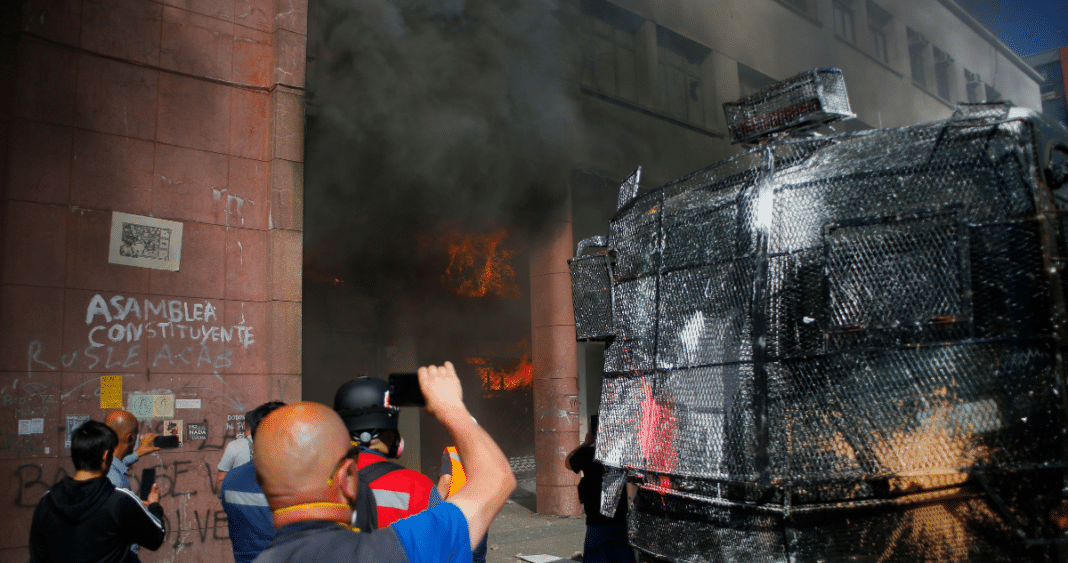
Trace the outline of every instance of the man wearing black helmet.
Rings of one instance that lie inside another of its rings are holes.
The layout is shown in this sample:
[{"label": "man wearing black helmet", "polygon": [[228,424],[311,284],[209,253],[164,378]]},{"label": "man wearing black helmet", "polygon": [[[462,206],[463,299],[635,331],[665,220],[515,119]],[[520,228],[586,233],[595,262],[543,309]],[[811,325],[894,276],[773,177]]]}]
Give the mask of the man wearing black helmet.
[{"label": "man wearing black helmet", "polygon": [[423,474],[388,461],[399,457],[403,452],[403,439],[398,430],[399,409],[391,405],[389,385],[385,381],[364,376],[360,376],[342,385],[335,394],[334,407],[348,429],[353,445],[361,447],[357,463],[360,487],[366,486],[372,494],[363,496],[360,502],[367,502],[373,497],[378,510],[357,511],[359,528],[367,532],[388,526],[394,522],[433,507],[442,501],[432,481]]}]

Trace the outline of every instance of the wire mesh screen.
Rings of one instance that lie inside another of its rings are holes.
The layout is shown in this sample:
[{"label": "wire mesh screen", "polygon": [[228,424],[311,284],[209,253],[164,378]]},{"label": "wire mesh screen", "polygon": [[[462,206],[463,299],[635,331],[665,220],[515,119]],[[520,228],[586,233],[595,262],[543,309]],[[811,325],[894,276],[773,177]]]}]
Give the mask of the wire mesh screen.
[{"label": "wire mesh screen", "polygon": [[1063,348],[1058,333],[1065,317],[1061,285],[1056,270],[1061,223],[1038,173],[1035,134],[1027,118],[1010,119],[1004,106],[965,107],[949,122],[815,139],[775,142],[623,202],[609,226],[608,246],[617,254],[609,270],[611,296],[597,457],[641,485],[630,515],[631,538],[646,559],[691,562],[1050,561],[1061,532],[1052,517],[1060,505],[1065,470]]},{"label": "wire mesh screen", "polygon": [[724,104],[728,127],[733,143],[748,142],[784,129],[806,125],[816,125],[852,116],[841,71],[837,69],[817,69],[801,73],[738,101]]},{"label": "wire mesh screen", "polygon": [[572,282],[572,291],[576,317],[576,335],[578,339],[595,339],[607,337],[611,334],[611,288],[609,268],[609,257],[605,254],[578,257],[568,262]]}]

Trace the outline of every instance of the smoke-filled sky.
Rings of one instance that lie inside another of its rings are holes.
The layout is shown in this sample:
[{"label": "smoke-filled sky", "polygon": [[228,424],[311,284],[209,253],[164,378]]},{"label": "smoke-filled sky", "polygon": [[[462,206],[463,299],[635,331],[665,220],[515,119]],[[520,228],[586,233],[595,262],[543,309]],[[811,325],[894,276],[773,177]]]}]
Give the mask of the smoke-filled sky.
[{"label": "smoke-filled sky", "polygon": [[308,123],[306,214],[315,220],[304,226],[310,260],[322,266],[350,251],[358,254],[344,259],[385,268],[411,261],[421,245],[454,227],[467,231],[493,231],[503,226],[536,226],[549,210],[559,208],[576,147],[577,106],[563,87],[563,40],[555,0],[317,0],[317,12],[309,40],[309,86],[318,115]]},{"label": "smoke-filled sky", "polygon": [[978,20],[990,29],[1019,55],[1026,56],[1056,48],[1068,46],[1068,0],[956,0],[959,4],[971,13]]}]

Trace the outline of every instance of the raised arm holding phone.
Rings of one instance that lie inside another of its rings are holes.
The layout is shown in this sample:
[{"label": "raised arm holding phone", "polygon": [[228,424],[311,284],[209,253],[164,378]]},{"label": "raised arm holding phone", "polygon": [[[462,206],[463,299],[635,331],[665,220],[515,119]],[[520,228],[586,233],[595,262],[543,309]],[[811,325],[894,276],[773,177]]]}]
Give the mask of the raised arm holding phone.
[{"label": "raised arm holding phone", "polygon": [[395,562],[449,561],[457,563],[471,562],[471,546],[478,543],[516,485],[508,461],[491,437],[475,422],[463,402],[461,386],[453,364],[446,362],[444,366],[429,366],[418,369],[419,382],[426,399],[426,409],[445,426],[468,468],[468,484],[444,503],[369,534],[353,533],[354,513],[358,489],[357,448],[351,447],[348,429],[335,411],[318,403],[304,402],[277,409],[263,420],[254,459],[259,480],[273,512],[277,532],[270,546],[256,559],[256,563],[274,563],[316,560]]}]

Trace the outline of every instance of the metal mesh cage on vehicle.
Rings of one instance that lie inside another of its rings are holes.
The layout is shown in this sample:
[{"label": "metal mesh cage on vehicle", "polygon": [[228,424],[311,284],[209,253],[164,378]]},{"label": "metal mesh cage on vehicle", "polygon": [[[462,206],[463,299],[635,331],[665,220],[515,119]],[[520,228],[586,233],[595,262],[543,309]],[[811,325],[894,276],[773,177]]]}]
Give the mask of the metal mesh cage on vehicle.
[{"label": "metal mesh cage on vehicle", "polygon": [[602,339],[611,335],[611,289],[609,263],[609,257],[606,253],[588,256],[579,256],[569,261],[569,267],[572,280],[573,301],[585,304],[581,311],[576,311],[577,339]]},{"label": "metal mesh cage on vehicle", "polygon": [[842,74],[839,69],[813,69],[799,74],[737,101],[724,104],[728,128],[731,136],[732,143],[750,142],[776,132],[803,127],[809,127],[854,117],[851,111]]},{"label": "metal mesh cage on vehicle", "polygon": [[[1062,198],[1045,183],[1039,151],[1052,140],[1068,147],[1068,132],[1037,126],[1037,116],[998,104],[962,108],[947,122],[824,137],[774,141],[668,184],[622,199],[605,243],[614,257],[604,294],[583,290],[589,279],[572,261],[577,325],[597,325],[584,333],[607,339],[596,457],[640,486],[629,516],[631,539],[648,561],[909,562],[1052,561],[1063,532],[1056,522],[1065,478],[1064,291],[1058,267],[1063,261]],[[600,281],[608,268],[593,260]]]}]

